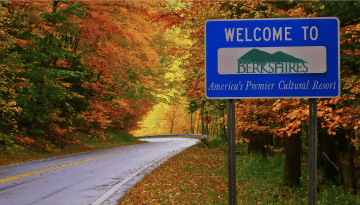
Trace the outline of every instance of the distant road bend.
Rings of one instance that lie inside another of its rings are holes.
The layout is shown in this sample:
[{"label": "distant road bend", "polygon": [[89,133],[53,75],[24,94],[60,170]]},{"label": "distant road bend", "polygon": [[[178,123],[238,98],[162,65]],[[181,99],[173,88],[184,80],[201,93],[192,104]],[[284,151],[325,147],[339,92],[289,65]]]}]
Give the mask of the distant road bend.
[{"label": "distant road bend", "polygon": [[140,136],[137,138],[145,138],[160,137],[158,138],[167,137],[195,137],[199,138],[203,139],[201,138],[205,138],[209,137],[207,135],[199,134],[164,134],[160,135],[150,135]]},{"label": "distant road bend", "polygon": [[146,175],[169,158],[179,153],[185,149],[199,142],[199,139],[173,137],[178,136],[202,138],[206,138],[206,135],[199,135],[177,134],[175,135],[157,135],[141,136],[142,140],[150,142],[145,144],[139,144],[102,150],[81,153],[59,157],[49,158],[31,161],[5,166],[0,166],[0,205],[10,205],[14,204],[24,205],[28,204],[35,205],[62,205],[67,204],[86,205],[115,204],[124,195],[127,190],[131,188]]}]

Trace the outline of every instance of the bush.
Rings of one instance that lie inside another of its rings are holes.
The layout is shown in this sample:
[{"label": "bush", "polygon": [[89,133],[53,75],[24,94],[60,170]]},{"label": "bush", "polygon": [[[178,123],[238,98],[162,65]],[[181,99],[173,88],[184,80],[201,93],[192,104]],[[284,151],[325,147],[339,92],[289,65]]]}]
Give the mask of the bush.
[{"label": "bush", "polygon": [[109,134],[109,140],[110,138],[112,142],[118,144],[126,144],[136,142],[140,141],[139,140],[139,139],[134,137],[130,134],[126,132],[117,132],[119,133]]},{"label": "bush", "polygon": [[1,152],[6,153],[4,152],[11,153],[15,153],[17,145],[15,144],[14,140],[14,136],[10,135],[0,134],[0,154]]},{"label": "bush", "polygon": [[24,137],[20,135],[18,136],[17,136],[14,138],[17,144],[22,145],[22,146],[27,148],[31,147],[35,145],[35,141],[34,140],[29,138],[30,137]]}]

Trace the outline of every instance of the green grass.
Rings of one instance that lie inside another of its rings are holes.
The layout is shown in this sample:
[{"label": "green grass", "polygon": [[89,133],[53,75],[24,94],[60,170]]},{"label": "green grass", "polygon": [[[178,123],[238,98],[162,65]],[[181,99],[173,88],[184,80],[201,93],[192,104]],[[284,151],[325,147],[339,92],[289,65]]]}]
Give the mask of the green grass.
[{"label": "green grass", "polygon": [[[301,168],[302,170],[302,175],[301,186],[292,188],[283,185],[284,167],[284,160],[281,152],[271,156],[263,157],[259,155],[247,154],[247,144],[237,143],[236,146],[236,150],[244,153],[236,157],[236,176],[238,185],[237,189],[238,193],[238,204],[290,204],[308,204],[309,188],[309,168],[308,164],[303,164]],[[360,197],[348,194],[339,186],[331,186],[317,183],[318,186],[321,191],[317,195],[317,204],[325,205],[340,204],[360,204]],[[220,136],[211,136],[204,142],[209,148],[218,149],[227,149],[227,145]],[[227,180],[228,176],[227,173],[216,169],[215,174]],[[322,171],[318,169],[317,177],[322,177]],[[227,163],[228,158],[227,155],[223,157],[224,163]]]},{"label": "green grass", "polygon": [[[283,157],[279,155],[265,158],[258,155],[243,155],[245,156],[238,157],[236,161],[237,176],[237,182],[243,186],[240,190],[239,198],[242,199],[244,204],[262,203],[263,204],[308,204],[309,187],[308,172],[309,167],[306,165],[302,165],[302,186],[291,188],[283,185],[283,177],[284,173],[283,168]],[[317,193],[317,204],[331,205],[332,204],[360,204],[360,200],[355,196],[346,194],[342,188],[334,186],[330,187],[326,185],[318,185],[322,193]]]},{"label": "green grass", "polygon": [[[209,135],[209,137],[204,139],[202,139],[203,143],[207,145],[209,148],[218,149],[227,149],[227,143],[221,135]],[[235,145],[235,150],[238,151],[243,152],[243,153],[247,152],[247,144],[237,143]]]},{"label": "green grass", "polygon": [[200,140],[204,143],[204,144],[210,148],[226,148],[226,141],[222,140],[224,139],[220,137],[222,136],[213,135],[209,135],[208,138],[204,138]]}]

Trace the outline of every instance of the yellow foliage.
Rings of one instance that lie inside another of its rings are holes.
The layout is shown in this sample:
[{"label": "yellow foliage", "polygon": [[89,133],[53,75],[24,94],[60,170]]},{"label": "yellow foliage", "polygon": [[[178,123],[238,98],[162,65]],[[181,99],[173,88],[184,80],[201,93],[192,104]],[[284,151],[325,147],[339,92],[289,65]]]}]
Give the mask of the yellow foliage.
[{"label": "yellow foliage", "polygon": [[141,124],[141,128],[131,133],[135,136],[153,135],[164,134],[169,134],[171,129],[171,122],[168,116],[172,117],[175,115],[174,123],[172,132],[173,134],[182,133],[190,133],[190,114],[187,114],[186,107],[186,103],[176,105],[175,109],[176,111],[175,113],[172,105],[165,104],[162,103],[155,105],[148,115]]}]

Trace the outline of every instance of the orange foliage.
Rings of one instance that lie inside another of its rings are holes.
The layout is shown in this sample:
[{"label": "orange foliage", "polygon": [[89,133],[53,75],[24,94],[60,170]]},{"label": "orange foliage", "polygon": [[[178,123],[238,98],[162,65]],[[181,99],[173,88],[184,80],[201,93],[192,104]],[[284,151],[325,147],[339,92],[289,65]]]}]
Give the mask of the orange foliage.
[{"label": "orange foliage", "polygon": [[27,137],[24,137],[20,135],[18,136],[17,136],[14,138],[17,143],[27,148],[28,148],[35,145],[35,141],[34,140]]},{"label": "orange foliage", "polygon": [[[193,42],[186,48],[182,49],[180,53],[185,52],[188,56],[183,62],[183,67],[185,70],[186,79],[185,83],[187,87],[186,96],[191,100],[195,100],[199,104],[207,101],[204,97],[204,53],[204,24],[206,20],[235,18],[236,19],[259,18],[272,18],[281,15],[287,15],[290,17],[315,17],[319,14],[315,12],[308,12],[307,7],[314,2],[297,2],[293,7],[286,10],[276,8],[274,4],[268,2],[256,1],[251,1],[241,2],[233,1],[220,3],[216,2],[190,2],[188,8],[176,10],[183,15],[181,20],[176,21],[179,28],[183,29],[185,34]],[[302,126],[309,123],[309,106],[305,99],[283,99],[279,100],[267,99],[248,99],[237,101],[236,108],[236,122],[237,134],[250,130],[253,132],[270,132],[282,137],[284,132],[289,136],[301,130]],[[351,75],[347,74],[342,71],[342,88],[344,93],[337,98],[318,100],[318,118],[323,128],[327,129],[329,134],[335,134],[340,129],[350,130],[356,132],[360,131],[360,125],[357,124],[360,111],[359,106],[350,104],[360,93],[360,82],[357,75]],[[360,30],[360,23],[353,25],[348,25],[341,29],[341,34],[348,34],[347,38],[342,38],[341,43],[355,44],[358,40],[358,33]],[[349,56],[360,55],[360,49],[354,49],[350,50],[342,50],[342,53]],[[236,16],[236,9],[240,9],[249,11]],[[264,10],[258,9],[262,7],[267,9]],[[225,6],[220,9],[219,5]]]}]

